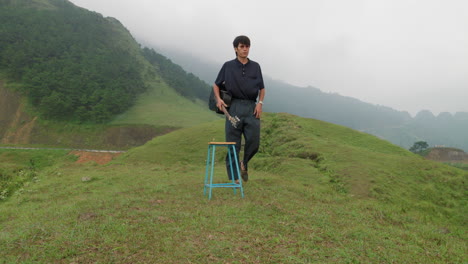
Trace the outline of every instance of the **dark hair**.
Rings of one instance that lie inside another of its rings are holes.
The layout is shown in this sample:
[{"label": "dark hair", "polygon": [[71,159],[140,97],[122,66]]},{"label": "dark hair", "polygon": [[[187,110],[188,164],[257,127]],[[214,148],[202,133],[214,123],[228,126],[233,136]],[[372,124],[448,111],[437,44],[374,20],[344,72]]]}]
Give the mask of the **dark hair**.
[{"label": "dark hair", "polygon": [[233,44],[234,48],[237,48],[239,44],[243,44],[249,46],[250,46],[250,40],[247,36],[241,35],[242,36],[238,36],[234,39]]}]

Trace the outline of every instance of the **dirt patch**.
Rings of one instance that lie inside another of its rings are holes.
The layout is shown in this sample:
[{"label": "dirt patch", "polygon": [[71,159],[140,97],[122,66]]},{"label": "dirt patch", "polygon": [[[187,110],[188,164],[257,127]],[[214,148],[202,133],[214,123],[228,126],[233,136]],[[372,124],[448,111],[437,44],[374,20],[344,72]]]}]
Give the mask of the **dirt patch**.
[{"label": "dirt patch", "polygon": [[20,94],[4,87],[4,82],[0,79],[0,142],[4,144],[28,144],[30,139],[31,132],[35,125],[36,120],[32,118],[24,112],[24,103],[22,103]]},{"label": "dirt patch", "polygon": [[101,165],[103,165],[109,163],[114,158],[122,154],[123,153],[119,153],[99,152],[79,151],[72,151],[69,153],[79,157],[76,163],[84,163],[88,162],[93,161]]},{"label": "dirt patch", "polygon": [[443,162],[453,162],[464,163],[468,163],[468,154],[463,151],[463,150],[452,148],[433,148],[426,157],[426,159]]},{"label": "dirt patch", "polygon": [[18,108],[19,108],[20,102],[20,98],[19,94],[16,93],[9,90],[4,87],[4,81],[0,80],[0,121],[8,121],[8,124],[11,120],[11,117],[16,113]]}]

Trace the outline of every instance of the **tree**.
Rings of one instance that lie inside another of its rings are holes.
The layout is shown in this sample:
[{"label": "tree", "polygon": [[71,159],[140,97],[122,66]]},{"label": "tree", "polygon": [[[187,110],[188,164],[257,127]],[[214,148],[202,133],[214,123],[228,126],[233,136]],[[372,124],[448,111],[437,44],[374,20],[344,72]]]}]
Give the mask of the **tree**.
[{"label": "tree", "polygon": [[429,147],[428,143],[424,141],[417,141],[419,142],[415,142],[413,145],[409,150],[414,153],[419,154],[420,154]]}]

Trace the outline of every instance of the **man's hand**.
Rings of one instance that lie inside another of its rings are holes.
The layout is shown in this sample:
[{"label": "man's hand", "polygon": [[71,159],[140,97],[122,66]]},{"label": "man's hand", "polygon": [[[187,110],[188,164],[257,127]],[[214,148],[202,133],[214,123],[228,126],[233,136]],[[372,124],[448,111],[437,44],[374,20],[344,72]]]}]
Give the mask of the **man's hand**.
[{"label": "man's hand", "polygon": [[254,114],[257,119],[260,119],[262,112],[262,108],[263,104],[259,103],[257,103],[254,111]]},{"label": "man's hand", "polygon": [[224,101],[220,98],[218,99],[217,100],[217,105],[215,105],[219,108],[218,109],[222,111],[222,107],[225,106],[223,107],[227,107],[227,106]]}]

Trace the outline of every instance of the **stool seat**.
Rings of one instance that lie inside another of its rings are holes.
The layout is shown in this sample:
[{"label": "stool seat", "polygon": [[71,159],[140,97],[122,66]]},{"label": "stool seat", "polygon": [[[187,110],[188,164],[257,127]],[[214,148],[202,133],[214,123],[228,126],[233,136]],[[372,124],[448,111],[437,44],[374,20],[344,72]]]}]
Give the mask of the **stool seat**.
[{"label": "stool seat", "polygon": [[[236,190],[239,189],[243,199],[244,195],[242,181],[235,145],[237,144],[234,142],[208,142],[208,152],[207,156],[205,177],[204,188],[204,194],[205,196],[208,190],[209,194],[209,200],[212,196],[212,188],[233,188],[234,194],[236,194]],[[235,168],[230,167],[230,171],[232,176],[231,182],[225,183],[213,183],[216,147],[228,147],[228,154],[229,164],[232,164],[232,160],[234,159],[236,165]],[[233,176],[237,176],[239,183],[235,183],[235,178],[237,178]]]}]

